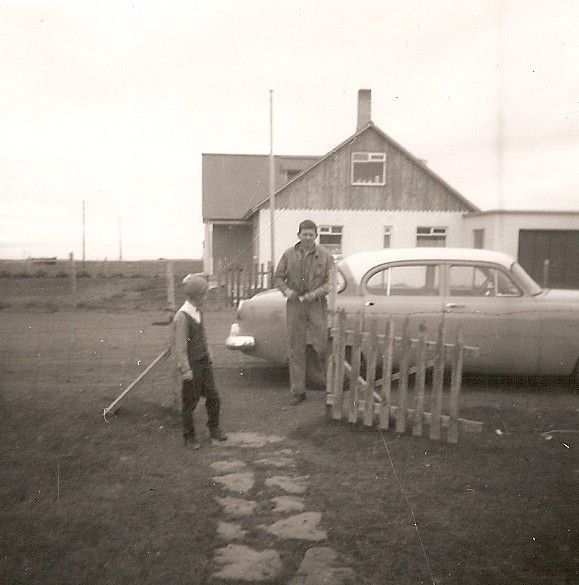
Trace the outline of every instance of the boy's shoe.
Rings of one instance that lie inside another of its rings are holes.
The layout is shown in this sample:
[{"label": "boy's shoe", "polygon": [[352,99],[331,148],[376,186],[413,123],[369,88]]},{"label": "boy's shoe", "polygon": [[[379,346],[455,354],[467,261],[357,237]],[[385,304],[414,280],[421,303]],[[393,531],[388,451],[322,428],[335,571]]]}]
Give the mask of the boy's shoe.
[{"label": "boy's shoe", "polygon": [[226,441],[228,437],[227,436],[219,427],[214,428],[209,430],[210,437],[212,440],[219,441]]},{"label": "boy's shoe", "polygon": [[297,394],[292,397],[290,401],[290,405],[292,406],[296,406],[306,400],[306,394],[304,391],[303,393]]},{"label": "boy's shoe", "polygon": [[199,450],[201,446],[200,444],[194,436],[186,436],[185,435],[184,440],[185,445],[193,450]]}]

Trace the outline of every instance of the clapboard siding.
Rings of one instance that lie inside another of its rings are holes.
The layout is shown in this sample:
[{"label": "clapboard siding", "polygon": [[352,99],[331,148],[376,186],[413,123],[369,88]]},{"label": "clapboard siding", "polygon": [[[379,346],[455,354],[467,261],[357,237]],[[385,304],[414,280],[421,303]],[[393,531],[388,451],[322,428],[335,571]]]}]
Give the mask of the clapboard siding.
[{"label": "clapboard siding", "polygon": [[[291,183],[276,195],[277,207],[299,209],[351,209],[468,211],[472,209],[441,181],[433,176],[410,156],[398,148],[371,126],[351,141],[329,155],[303,175]],[[350,184],[351,174],[351,156],[353,152],[386,152],[386,184],[382,186],[354,186]]]}]

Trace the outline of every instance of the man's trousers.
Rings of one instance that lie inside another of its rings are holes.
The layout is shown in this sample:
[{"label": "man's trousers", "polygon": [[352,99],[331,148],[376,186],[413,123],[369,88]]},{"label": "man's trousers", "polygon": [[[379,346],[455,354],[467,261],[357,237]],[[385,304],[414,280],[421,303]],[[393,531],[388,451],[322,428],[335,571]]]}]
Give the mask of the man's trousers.
[{"label": "man's trousers", "polygon": [[322,366],[325,371],[327,344],[327,303],[325,299],[306,302],[295,299],[287,300],[287,325],[289,340],[289,357],[291,394],[295,396],[305,392],[306,376],[306,349],[308,337],[314,349],[322,361]]}]

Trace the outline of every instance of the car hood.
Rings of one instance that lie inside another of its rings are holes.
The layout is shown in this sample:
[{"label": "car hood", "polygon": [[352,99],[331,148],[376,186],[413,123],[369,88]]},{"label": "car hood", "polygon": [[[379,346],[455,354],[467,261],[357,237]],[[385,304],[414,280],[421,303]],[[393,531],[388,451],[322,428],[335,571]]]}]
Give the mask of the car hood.
[{"label": "car hood", "polygon": [[579,290],[557,289],[550,289],[544,291],[543,296],[546,300],[553,301],[574,302],[579,303]]}]

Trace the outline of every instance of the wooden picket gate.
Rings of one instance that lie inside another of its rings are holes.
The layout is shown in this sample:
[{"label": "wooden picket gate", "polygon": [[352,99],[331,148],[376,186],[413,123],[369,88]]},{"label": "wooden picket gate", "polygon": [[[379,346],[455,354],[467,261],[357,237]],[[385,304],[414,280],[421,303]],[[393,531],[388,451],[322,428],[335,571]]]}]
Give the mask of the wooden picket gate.
[{"label": "wooden picket gate", "polygon": [[[429,439],[440,440],[442,427],[447,428],[447,442],[457,443],[459,431],[482,432],[482,422],[459,418],[463,361],[466,352],[478,352],[477,348],[464,346],[459,332],[454,343],[446,343],[443,322],[439,325],[435,341],[427,338],[428,332],[424,324],[420,324],[418,338],[411,338],[409,331],[409,318],[405,320],[400,336],[395,336],[393,318],[388,319],[383,333],[377,331],[376,320],[370,321],[368,330],[364,331],[364,318],[361,312],[354,321],[354,329],[347,329],[345,309],[341,309],[337,315],[331,331],[331,351],[328,362],[327,379],[327,406],[333,418],[355,423],[361,418],[366,426],[372,426],[377,419],[379,428],[385,430],[393,425],[397,433],[403,433],[412,428],[413,436],[423,436],[425,423],[429,426]],[[444,370],[446,357],[451,357],[451,380],[449,392],[444,393]],[[426,370],[433,367],[432,384],[428,393],[426,385]],[[399,370],[393,373],[393,357],[397,353]],[[443,414],[444,403],[448,403],[448,414]],[[410,384],[410,376],[414,374],[413,385]],[[381,371],[381,378],[377,380],[377,372]],[[414,357],[415,365],[410,363]]]}]

